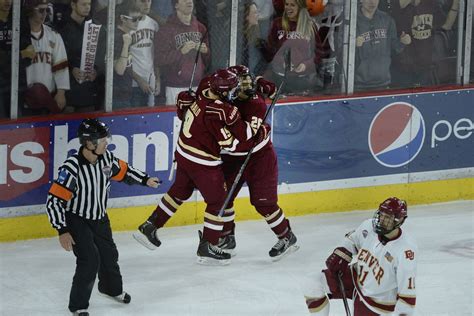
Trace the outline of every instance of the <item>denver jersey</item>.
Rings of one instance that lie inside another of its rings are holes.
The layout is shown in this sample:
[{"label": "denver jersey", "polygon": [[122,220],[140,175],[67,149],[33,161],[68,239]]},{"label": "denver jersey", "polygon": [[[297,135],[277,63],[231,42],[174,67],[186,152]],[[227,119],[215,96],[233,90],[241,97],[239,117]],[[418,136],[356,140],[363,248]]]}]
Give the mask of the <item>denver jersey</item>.
[{"label": "denver jersey", "polygon": [[384,244],[379,240],[379,236],[373,231],[372,220],[368,219],[361,224],[356,230],[347,234],[343,244],[346,249],[350,250],[353,255],[351,264],[353,279],[356,290],[367,307],[373,311],[380,314],[393,313],[410,315],[414,313],[416,298],[415,280],[417,269],[417,258],[418,252],[416,244],[405,232],[400,231],[400,235],[394,239]]},{"label": "denver jersey", "polygon": [[53,92],[59,89],[66,90],[70,89],[68,61],[64,44],[62,38],[59,33],[58,33],[48,26],[43,24],[41,32],[37,38],[31,34],[31,41],[35,51],[35,56],[32,60],[30,65],[26,69],[27,84],[29,86],[35,83],[41,83],[46,86],[49,91]]}]

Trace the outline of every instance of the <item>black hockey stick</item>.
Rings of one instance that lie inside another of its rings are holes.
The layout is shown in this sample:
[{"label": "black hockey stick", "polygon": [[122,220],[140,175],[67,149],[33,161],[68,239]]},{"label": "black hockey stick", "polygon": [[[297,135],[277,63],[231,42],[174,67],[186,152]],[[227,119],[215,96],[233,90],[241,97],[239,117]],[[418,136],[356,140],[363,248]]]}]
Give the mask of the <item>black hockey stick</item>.
[{"label": "black hockey stick", "polygon": [[[223,205],[220,210],[218,216],[222,217],[226,208],[227,207],[238,184],[249,161],[251,155],[257,144],[254,139],[254,144],[248,152],[244,161],[227,195]],[[286,81],[287,77],[287,73],[290,69],[291,65],[291,50],[287,50],[285,53],[285,65],[284,76],[270,105],[266,112],[262,122],[262,125],[266,120],[266,119],[279,98],[281,93],[281,90]]]},{"label": "black hockey stick", "polygon": [[205,39],[208,33],[208,29],[206,29],[206,31],[202,37],[199,44],[196,54],[192,73],[189,87],[188,91],[191,93],[192,91],[193,83],[196,70],[200,52],[200,50]]},{"label": "black hockey stick", "polygon": [[345,288],[342,279],[342,271],[339,271],[338,275],[337,276],[339,288],[342,294],[342,297],[346,314],[346,316],[351,316],[351,314],[345,291]]},{"label": "black hockey stick", "polygon": [[[206,31],[202,37],[199,44],[196,54],[194,63],[188,91],[190,94],[193,93],[192,86],[193,88],[193,83],[196,70],[201,48],[204,41],[208,33],[208,29],[206,29]],[[174,172],[176,168],[176,161],[174,155],[174,150],[172,154],[173,160],[172,158],[173,163],[172,163],[170,172],[168,180],[170,181],[172,180],[174,176]],[[180,131],[180,133],[183,127],[183,122],[181,122]],[[187,111],[187,109],[186,109],[184,115]]]}]

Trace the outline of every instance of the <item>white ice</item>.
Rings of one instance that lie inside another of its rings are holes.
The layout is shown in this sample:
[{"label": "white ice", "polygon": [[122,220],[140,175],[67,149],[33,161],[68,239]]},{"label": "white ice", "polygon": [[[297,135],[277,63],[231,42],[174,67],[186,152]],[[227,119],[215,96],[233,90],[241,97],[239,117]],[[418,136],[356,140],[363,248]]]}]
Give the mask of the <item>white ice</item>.
[{"label": "white ice", "polygon": [[[95,286],[92,294],[89,310],[91,315],[261,315],[277,315],[284,316],[308,315],[303,296],[303,285],[308,273],[313,273],[322,269],[326,258],[347,232],[359,225],[362,220],[372,216],[372,212],[364,211],[316,215],[290,218],[293,230],[297,236],[301,249],[278,262],[271,262],[267,253],[276,240],[263,220],[242,222],[237,222],[237,255],[229,266],[219,267],[200,266],[194,262],[198,239],[197,231],[202,225],[162,229],[160,235],[163,245],[155,251],[147,250],[133,239],[130,232],[115,233],[114,237],[120,252],[120,264],[124,282],[124,289],[132,295],[132,302],[128,305],[120,304],[99,295]],[[474,201],[459,201],[435,205],[410,207],[408,220],[404,226],[405,231],[414,235],[419,245],[417,288],[417,315],[473,315],[474,261]],[[69,315],[67,308],[70,287],[75,265],[74,254],[63,251],[56,238],[0,244],[0,315]],[[331,301],[331,315],[345,315],[342,300]]]}]

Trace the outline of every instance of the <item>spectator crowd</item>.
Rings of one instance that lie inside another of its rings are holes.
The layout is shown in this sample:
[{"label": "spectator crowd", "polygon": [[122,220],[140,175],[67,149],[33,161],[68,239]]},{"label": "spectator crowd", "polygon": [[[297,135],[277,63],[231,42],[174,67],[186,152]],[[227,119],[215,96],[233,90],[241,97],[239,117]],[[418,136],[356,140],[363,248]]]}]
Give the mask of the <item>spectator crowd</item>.
[{"label": "spectator crowd", "polygon": [[[104,109],[107,62],[113,62],[113,110],[149,106],[174,105],[179,91],[190,88],[195,89],[200,80],[217,69],[228,67],[231,54],[231,0],[116,0],[114,34],[107,33],[108,0],[21,0],[18,106],[19,116],[99,111]],[[343,51],[342,2],[331,0],[318,13],[311,4],[323,1],[291,0],[239,0],[238,11],[236,63],[246,65],[255,76],[263,76],[278,84],[284,76],[288,76],[283,93],[289,95],[310,95],[339,93],[347,81],[343,66]],[[355,43],[354,86],[356,91],[411,88],[456,83],[457,25],[459,0],[359,0]],[[10,118],[12,29],[12,0],[0,0],[0,119]],[[107,39],[109,34],[114,38],[113,61],[106,61]],[[286,55],[291,55],[290,67],[286,67]]]}]

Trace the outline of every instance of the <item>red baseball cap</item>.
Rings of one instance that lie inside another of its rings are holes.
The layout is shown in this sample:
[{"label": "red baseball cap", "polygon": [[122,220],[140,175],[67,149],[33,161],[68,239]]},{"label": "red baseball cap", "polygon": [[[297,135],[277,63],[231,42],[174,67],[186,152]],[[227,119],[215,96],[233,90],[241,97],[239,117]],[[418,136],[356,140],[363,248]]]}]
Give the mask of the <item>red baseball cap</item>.
[{"label": "red baseball cap", "polygon": [[45,108],[54,113],[58,113],[62,111],[53,97],[46,87],[46,86],[40,83],[34,83],[26,90],[24,96],[24,100],[28,107],[32,109],[40,109]]}]

